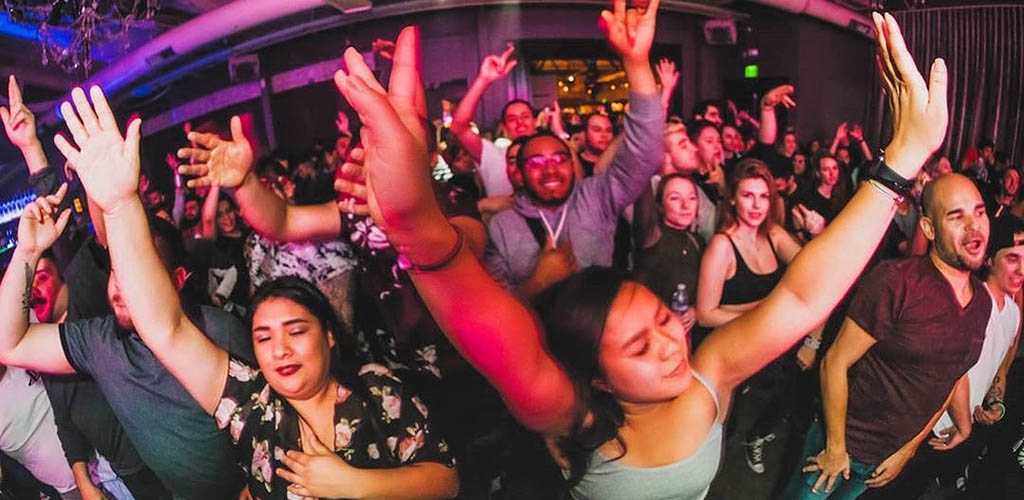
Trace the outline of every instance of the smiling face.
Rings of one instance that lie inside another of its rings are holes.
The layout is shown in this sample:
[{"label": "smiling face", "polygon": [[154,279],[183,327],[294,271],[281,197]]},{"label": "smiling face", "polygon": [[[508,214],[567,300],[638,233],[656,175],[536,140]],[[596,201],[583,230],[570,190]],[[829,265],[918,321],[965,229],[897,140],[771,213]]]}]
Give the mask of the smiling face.
[{"label": "smiling face", "polygon": [[335,341],[332,332],[325,332],[319,320],[305,307],[287,298],[272,297],[263,301],[257,306],[252,318],[252,339],[257,362],[268,383],[275,392],[288,399],[295,400],[304,400],[321,393],[330,381],[330,353]]},{"label": "smiling face", "polygon": [[990,272],[989,281],[994,281],[999,289],[1010,295],[1014,295],[1021,290],[1024,285],[1024,233],[1017,232],[1014,236],[1014,246],[1001,249],[989,261]]},{"label": "smiling face", "polygon": [[688,229],[693,223],[696,218],[699,204],[696,187],[692,181],[686,178],[674,177],[667,181],[662,194],[661,205],[664,221],[668,226],[678,229]]},{"label": "smiling face", "polygon": [[556,138],[542,135],[532,139],[522,146],[521,154],[524,160],[521,171],[523,178],[524,187],[533,201],[546,206],[557,206],[564,202],[568,197],[572,190],[574,182],[574,174],[571,154],[563,142]]},{"label": "smiling face", "polygon": [[740,223],[755,228],[760,227],[767,217],[771,206],[771,196],[769,186],[763,178],[746,178],[738,182],[732,201],[736,214],[736,218]]},{"label": "smiling face", "polygon": [[516,102],[507,106],[503,119],[505,127],[509,135],[509,139],[514,140],[520,137],[532,135],[536,133],[536,120],[530,107],[524,103]]},{"label": "smiling face", "polygon": [[622,286],[609,311],[599,347],[598,359],[604,378],[596,383],[604,386],[620,400],[633,403],[652,403],[668,401],[678,396],[688,387],[692,380],[685,329],[677,317],[651,292],[641,285],[628,281]]}]

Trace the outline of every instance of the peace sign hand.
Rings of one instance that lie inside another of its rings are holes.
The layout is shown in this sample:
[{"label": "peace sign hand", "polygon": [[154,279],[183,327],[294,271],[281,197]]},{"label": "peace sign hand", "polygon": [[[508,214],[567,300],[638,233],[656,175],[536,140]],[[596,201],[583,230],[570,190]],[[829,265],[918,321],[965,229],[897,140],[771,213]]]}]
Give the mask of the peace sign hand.
[{"label": "peace sign hand", "polygon": [[77,148],[62,135],[56,135],[54,141],[57,147],[68,160],[72,169],[76,171],[89,197],[104,213],[108,214],[136,199],[139,182],[139,150],[141,119],[135,119],[128,126],[124,138],[120,133],[112,111],[101,88],[94,85],[90,90],[92,105],[81,88],[72,89],[73,105],[66,101],[59,107]]}]

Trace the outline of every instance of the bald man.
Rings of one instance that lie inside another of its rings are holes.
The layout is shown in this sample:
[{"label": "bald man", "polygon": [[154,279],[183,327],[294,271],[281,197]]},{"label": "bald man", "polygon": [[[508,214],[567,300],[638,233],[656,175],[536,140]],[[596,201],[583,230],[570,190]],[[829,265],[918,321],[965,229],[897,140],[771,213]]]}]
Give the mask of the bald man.
[{"label": "bald man", "polygon": [[[824,423],[816,419],[808,433],[804,449],[806,459],[789,484],[786,499],[857,498],[870,487],[881,487],[895,479],[946,409],[954,391],[967,391],[966,372],[979,358],[991,309],[991,297],[971,272],[982,267],[990,228],[984,202],[972,181],[962,175],[949,175],[931,183],[923,194],[922,232],[933,244],[929,255],[882,262],[864,277],[837,338],[821,363]],[[970,415],[953,415],[957,430],[946,445],[954,447],[969,434]]]}]

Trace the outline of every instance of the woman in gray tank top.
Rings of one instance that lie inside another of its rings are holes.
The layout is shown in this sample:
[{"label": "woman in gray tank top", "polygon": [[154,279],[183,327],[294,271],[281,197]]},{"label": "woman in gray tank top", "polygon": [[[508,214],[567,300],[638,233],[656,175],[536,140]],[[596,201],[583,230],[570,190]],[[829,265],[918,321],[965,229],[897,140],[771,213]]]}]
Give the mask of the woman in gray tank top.
[{"label": "woman in gray tank top", "polygon": [[[358,57],[349,57],[348,75],[340,72],[337,83],[364,122],[368,200],[375,220],[407,261],[416,288],[452,343],[497,388],[520,423],[546,438],[552,455],[564,469],[570,494],[578,499],[701,499],[715,475],[721,451],[721,425],[736,386],[787,350],[827,316],[861,272],[887,228],[895,210],[897,196],[889,185],[874,180],[864,184],[837,218],[793,260],[778,286],[757,307],[716,329],[691,356],[682,322],[651,291],[611,270],[590,268],[545,292],[536,313],[488,275],[463,244],[479,242],[479,228],[461,223],[450,225],[436,205],[422,161],[426,157],[421,118],[425,113],[415,45],[399,42],[389,90],[368,84],[375,77]],[[895,21],[887,18],[885,29],[876,24],[884,78],[895,117],[894,139],[886,151],[890,169],[903,179],[913,179],[928,156],[942,143],[946,123],[944,66],[937,64],[929,91],[903,41]],[[624,0],[614,0],[614,12],[602,11],[602,23],[612,47],[622,56],[633,94],[626,128],[652,126],[637,118],[649,112],[659,93],[649,63],[658,0],[652,0],[645,11],[627,14]],[[551,141],[527,141],[519,155],[551,155]],[[664,144],[636,144],[627,138],[619,153],[638,156]],[[764,117],[786,96],[780,93],[763,101]]]}]

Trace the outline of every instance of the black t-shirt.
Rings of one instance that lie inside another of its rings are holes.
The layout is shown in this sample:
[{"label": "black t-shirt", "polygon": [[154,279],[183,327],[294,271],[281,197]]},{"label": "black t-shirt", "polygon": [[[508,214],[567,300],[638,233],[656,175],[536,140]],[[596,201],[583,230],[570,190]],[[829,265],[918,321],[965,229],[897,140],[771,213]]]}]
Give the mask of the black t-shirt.
[{"label": "black t-shirt", "polygon": [[[101,318],[68,322],[60,325],[60,336],[65,355],[77,372],[93,376],[141,457],[172,492],[186,499],[217,499],[236,498],[242,486],[241,472],[235,463],[233,449],[229,436],[219,430],[213,417],[205,412],[178,381],[161,363],[136,334],[120,330],[113,315]],[[247,329],[233,316],[219,309],[204,307],[195,314],[197,327],[216,344],[236,357],[253,361],[251,337]]]},{"label": "black t-shirt", "polygon": [[242,235],[238,238],[222,235],[218,236],[215,247],[230,258],[237,270],[237,281],[230,298],[231,301],[244,307],[248,307],[250,300],[250,279],[248,262],[245,256],[245,242],[250,231],[243,231]]},{"label": "black t-shirt", "polygon": [[[408,274],[398,263],[398,256],[385,235],[369,217],[359,217],[342,214],[342,239],[349,242],[357,258],[358,273],[354,298],[354,319],[357,329],[361,330],[368,344],[371,360],[392,366],[404,365],[414,371],[437,378],[448,368],[459,370],[468,369],[468,365],[448,342],[417,292]],[[476,219],[480,218],[476,203],[466,191],[459,187],[442,181],[434,181],[435,198],[447,217],[465,216]]]}]

